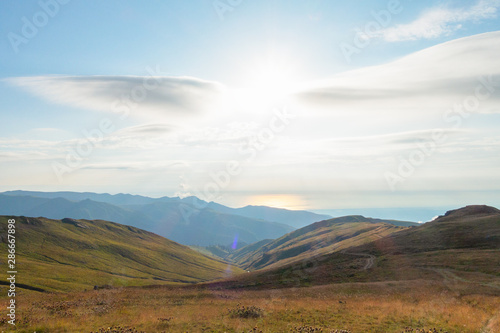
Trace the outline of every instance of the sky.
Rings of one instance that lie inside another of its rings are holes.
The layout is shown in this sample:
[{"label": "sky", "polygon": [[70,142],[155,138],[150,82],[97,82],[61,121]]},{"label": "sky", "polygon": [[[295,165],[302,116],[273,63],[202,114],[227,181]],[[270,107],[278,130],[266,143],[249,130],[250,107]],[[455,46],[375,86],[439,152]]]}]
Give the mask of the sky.
[{"label": "sky", "polygon": [[263,205],[293,209],[336,209],[461,206],[469,204],[500,205],[500,18],[500,0],[436,1],[215,0],[171,1],[89,0],[0,1],[0,190],[79,191],[141,194],[151,196],[194,196],[232,206]]}]

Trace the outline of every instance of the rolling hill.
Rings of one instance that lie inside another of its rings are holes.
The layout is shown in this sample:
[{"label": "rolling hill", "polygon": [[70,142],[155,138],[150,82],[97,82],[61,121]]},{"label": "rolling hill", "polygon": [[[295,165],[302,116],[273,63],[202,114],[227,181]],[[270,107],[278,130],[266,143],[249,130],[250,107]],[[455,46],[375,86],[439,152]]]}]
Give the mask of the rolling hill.
[{"label": "rolling hill", "polygon": [[486,206],[468,206],[463,208],[450,211],[431,222],[416,227],[406,228],[362,244],[351,244],[342,250],[315,256],[304,256],[283,265],[269,265],[264,268],[224,282],[225,286],[269,288],[326,284],[342,282],[363,282],[413,280],[444,280],[446,285],[461,283],[465,289],[471,292],[479,290],[496,295],[500,294],[500,210]]},{"label": "rolling hill", "polygon": [[475,205],[449,211],[435,219],[434,221],[426,223],[418,227],[402,231],[402,232],[360,247],[354,250],[369,253],[376,255],[405,253],[406,254],[454,249],[500,249],[500,210],[493,207]]},{"label": "rolling hill", "polygon": [[392,233],[401,231],[406,228],[386,222],[388,221],[358,216],[346,216],[317,222],[289,233],[272,241],[264,241],[244,247],[228,255],[227,258],[247,269],[255,270],[260,268],[277,266],[310,257],[342,250],[357,245],[363,244],[383,237]]},{"label": "rolling hill", "polygon": [[76,220],[67,218],[60,220],[40,218],[0,216],[1,239],[0,246],[2,253],[7,253],[6,232],[8,219],[16,219],[16,228],[17,270],[22,277],[20,282],[29,287],[52,291],[71,291],[88,289],[96,285],[124,286],[129,285],[173,284],[195,283],[229,276],[241,272],[239,268],[203,255],[184,246],[147,231],[133,227],[100,220]]}]

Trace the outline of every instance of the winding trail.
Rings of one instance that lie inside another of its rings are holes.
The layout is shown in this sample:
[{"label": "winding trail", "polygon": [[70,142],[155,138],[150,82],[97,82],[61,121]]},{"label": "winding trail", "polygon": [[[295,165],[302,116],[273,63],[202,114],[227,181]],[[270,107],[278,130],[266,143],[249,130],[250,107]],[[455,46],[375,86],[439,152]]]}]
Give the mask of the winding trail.
[{"label": "winding trail", "polygon": [[437,268],[421,267],[421,269],[429,270],[433,271],[437,273],[443,277],[445,281],[450,282],[458,281],[460,282],[479,285],[485,286],[497,289],[500,289],[500,283],[498,282],[498,278],[494,275],[482,273],[485,275],[488,275],[493,277],[497,279],[497,281],[493,281],[489,283],[474,281],[460,277],[450,269],[441,268]]},{"label": "winding trail", "polygon": [[[475,281],[458,276],[452,269],[440,268],[420,267],[421,269],[428,270],[432,271],[438,274],[443,278],[445,285],[456,282],[460,282],[469,284],[485,286],[491,288],[500,289],[500,283],[497,276],[489,274],[483,273],[485,275],[492,276],[495,280],[488,283],[477,281]],[[486,321],[480,330],[480,333],[491,333],[495,332],[495,327],[500,321],[500,306],[494,315]]]},{"label": "winding trail", "polygon": [[494,332],[494,328],[495,322],[500,321],[500,311],[498,311],[498,312],[486,321],[485,325],[481,328],[480,333],[492,333]]},{"label": "winding trail", "polygon": [[358,253],[348,252],[345,250],[341,250],[340,253],[357,256],[361,256],[367,258],[367,261],[364,267],[363,266],[363,270],[366,270],[371,268],[375,265],[375,261],[376,257],[373,255],[362,253]]}]

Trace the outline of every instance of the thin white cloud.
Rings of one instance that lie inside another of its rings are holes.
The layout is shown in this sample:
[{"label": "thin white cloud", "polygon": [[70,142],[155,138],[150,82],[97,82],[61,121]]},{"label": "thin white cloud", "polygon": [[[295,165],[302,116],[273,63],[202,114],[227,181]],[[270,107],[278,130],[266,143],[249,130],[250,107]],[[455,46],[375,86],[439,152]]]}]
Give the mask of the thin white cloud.
[{"label": "thin white cloud", "polygon": [[306,107],[315,106],[332,114],[356,115],[360,113],[369,114],[388,115],[400,118],[416,117],[431,113],[444,115],[447,110],[453,109],[455,105],[474,102],[479,95],[479,105],[474,105],[471,112],[484,113],[500,113],[500,39],[500,32],[491,32],[448,42],[420,51],[388,64],[360,69],[337,75],[328,80],[312,84],[296,95],[301,102],[305,102]]},{"label": "thin white cloud", "polygon": [[424,130],[421,130],[392,133],[370,136],[350,137],[338,138],[327,140],[327,144],[335,143],[344,144],[396,144],[394,145],[413,143],[427,141],[432,141],[433,134],[439,132],[441,136],[447,135],[451,135],[460,133],[469,132],[469,130],[459,129],[428,129]]},{"label": "thin white cloud", "polygon": [[[474,130],[456,129],[437,128],[433,129],[400,132],[377,135],[348,137],[342,137],[308,141],[296,140],[289,146],[288,150],[284,147],[279,147],[277,154],[284,153],[276,159],[285,164],[301,164],[304,160],[311,164],[321,165],[325,163],[329,164],[331,161],[361,165],[365,162],[369,164],[374,162],[378,159],[382,163],[392,156],[414,150],[420,147],[426,147],[426,149],[437,150],[441,151],[443,148],[451,146],[456,147],[460,147],[466,150],[474,148],[470,146],[459,139],[469,134],[475,134]],[[436,136],[442,141],[436,142]],[[288,160],[289,156],[296,160]],[[314,151],[309,147],[315,147]]]},{"label": "thin white cloud", "polygon": [[259,124],[252,122],[232,122],[225,126],[217,127],[205,127],[182,133],[178,133],[172,137],[171,143],[173,143],[184,146],[199,147],[212,147],[216,146],[221,147],[237,147],[257,136],[258,133],[261,128]]},{"label": "thin white cloud", "polygon": [[113,133],[106,137],[99,143],[99,147],[110,149],[123,148],[149,148],[147,149],[162,147],[181,147],[192,148],[196,147],[205,148],[216,146],[222,148],[234,149],[234,146],[240,145],[251,137],[255,137],[257,132],[256,124],[250,123],[232,123],[222,127],[203,127],[192,129],[184,129],[179,132],[179,128],[166,124],[148,124],[129,127],[121,129]]},{"label": "thin white cloud", "polygon": [[221,84],[190,77],[140,76],[40,76],[36,77],[20,77],[5,79],[11,84],[22,87],[43,98],[52,102],[78,108],[88,109],[134,115],[152,114],[156,116],[175,117],[193,114],[198,115],[214,106],[225,88]]},{"label": "thin white cloud", "polygon": [[166,161],[158,161],[152,164],[151,161],[143,162],[135,162],[131,161],[126,161],[115,163],[110,162],[96,163],[90,163],[83,166],[79,169],[86,170],[124,170],[143,171],[147,171],[149,172],[153,170],[160,171],[179,166],[184,166],[185,162],[181,160],[177,161],[177,160],[165,162]]},{"label": "thin white cloud", "polygon": [[148,124],[140,125],[129,127],[116,131],[113,135],[126,137],[127,136],[147,136],[145,137],[152,136],[162,136],[171,133],[175,127],[169,124],[163,124]]},{"label": "thin white cloud", "polygon": [[450,35],[454,32],[462,28],[464,23],[496,18],[500,4],[500,0],[480,0],[470,7],[458,8],[450,8],[447,6],[441,6],[433,8],[425,12],[413,22],[406,24],[401,24],[385,29],[374,32],[365,36],[369,38],[380,38],[389,42],[395,42],[424,39],[431,39]]},{"label": "thin white cloud", "polygon": [[55,141],[41,140],[24,139],[6,138],[0,138],[0,148],[5,150],[8,149],[14,149],[19,150],[26,149],[49,148],[53,148],[57,147],[60,143]]},{"label": "thin white cloud", "polygon": [[52,156],[51,156],[46,153],[38,151],[30,151],[16,152],[13,151],[9,152],[0,152],[0,161],[5,162],[22,162],[40,160],[48,160],[52,158]]}]

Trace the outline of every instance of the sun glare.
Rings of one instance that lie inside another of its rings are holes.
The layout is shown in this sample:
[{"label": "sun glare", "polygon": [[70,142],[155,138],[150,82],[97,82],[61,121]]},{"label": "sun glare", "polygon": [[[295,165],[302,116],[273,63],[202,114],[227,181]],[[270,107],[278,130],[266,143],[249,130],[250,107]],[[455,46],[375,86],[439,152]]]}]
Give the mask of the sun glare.
[{"label": "sun glare", "polygon": [[260,195],[251,197],[249,201],[250,205],[261,206],[266,206],[278,208],[282,208],[295,210],[304,209],[305,205],[302,199],[296,195],[280,194],[272,194],[270,195]]},{"label": "sun glare", "polygon": [[233,90],[233,96],[236,104],[245,108],[251,108],[253,113],[259,111],[255,109],[264,109],[274,103],[285,100],[288,95],[294,92],[298,84],[297,65],[292,61],[286,57],[280,58],[273,56],[263,61],[259,61],[248,67],[246,75],[242,75],[242,81],[238,88]]}]

